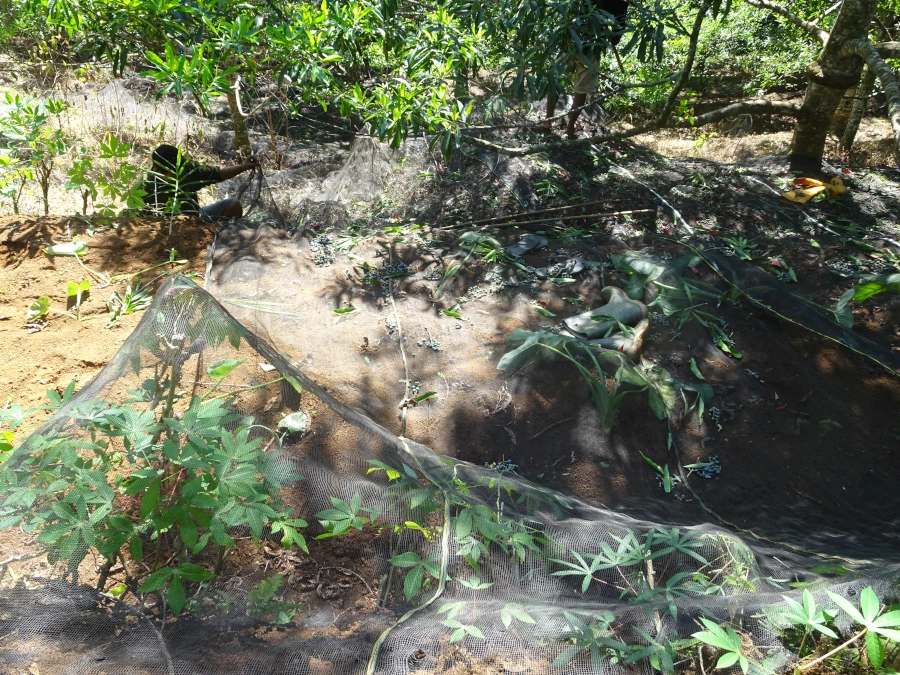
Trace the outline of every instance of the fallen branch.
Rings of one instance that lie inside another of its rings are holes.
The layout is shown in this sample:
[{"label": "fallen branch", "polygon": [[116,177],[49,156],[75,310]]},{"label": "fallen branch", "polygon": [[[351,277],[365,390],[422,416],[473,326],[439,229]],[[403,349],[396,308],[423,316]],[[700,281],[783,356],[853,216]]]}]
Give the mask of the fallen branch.
[{"label": "fallen branch", "polygon": [[645,200],[645,197],[630,198],[614,198],[585,202],[581,202],[565,206],[558,207],[501,216],[497,216],[448,226],[440,229],[458,229],[471,226],[482,225],[488,223],[507,221],[515,218],[528,217],[567,210],[575,208],[579,208],[620,201],[627,201],[632,199]]},{"label": "fallen branch", "polygon": [[800,106],[790,103],[762,100],[739,102],[694,118],[692,124],[689,120],[676,119],[663,126],[653,122],[629,129],[606,132],[589,137],[570,140],[515,147],[506,146],[473,136],[463,135],[464,141],[472,146],[486,148],[511,157],[525,156],[535,153],[588,147],[595,144],[624,139],[650,132],[662,128],[697,127],[742,114],[767,113],[797,117],[800,113]]},{"label": "fallen branch", "polygon": [[850,54],[854,54],[861,57],[869,68],[881,82],[888,105],[888,116],[892,127],[896,151],[900,155],[900,85],[892,69],[879,54],[876,46],[865,40],[848,40],[843,47],[843,52]]},{"label": "fallen branch", "polygon": [[795,25],[803,29],[810,35],[818,40],[824,45],[827,43],[830,36],[828,32],[818,26],[816,23],[804,20],[786,8],[775,4],[766,0],[746,0],[747,3],[758,8],[766,9],[783,17]]},{"label": "fallen branch", "polygon": [[730,117],[745,114],[772,114],[798,117],[801,111],[801,106],[792,103],[764,100],[754,100],[739,102],[695,117],[692,125],[682,121],[674,126],[679,127],[691,126],[696,127],[717,122]]},{"label": "fallen branch", "polygon": [[[604,213],[598,213],[560,217],[553,217],[527,221],[487,224],[481,227],[502,228],[543,224],[564,221],[595,219],[603,217],[612,217],[624,215],[629,215],[645,213],[656,213],[656,209],[638,209]],[[458,225],[444,228],[438,228],[438,231],[457,229]]]}]

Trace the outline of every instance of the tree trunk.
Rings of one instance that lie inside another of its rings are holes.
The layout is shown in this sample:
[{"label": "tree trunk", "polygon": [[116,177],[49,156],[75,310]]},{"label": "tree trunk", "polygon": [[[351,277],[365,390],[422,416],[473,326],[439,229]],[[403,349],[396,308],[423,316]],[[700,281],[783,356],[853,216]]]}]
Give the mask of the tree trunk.
[{"label": "tree trunk", "polygon": [[877,0],[844,0],[826,45],[818,59],[808,69],[809,84],[795,129],[791,147],[791,166],[793,170],[820,172],[828,132],[835,113],[846,90],[856,85],[859,79],[863,62],[860,57],[843,53],[844,43],[849,40],[865,40],[877,5]]},{"label": "tree trunk", "polygon": [[237,95],[234,89],[229,89],[226,95],[233,121],[233,129],[235,134],[234,141],[234,149],[241,157],[246,158],[252,156],[252,148],[250,143],[246,120],[238,104]]},{"label": "tree trunk", "polygon": [[858,93],[858,86],[849,89],[845,92],[832,120],[830,130],[830,134],[837,137],[842,137],[850,120],[854,106]]},{"label": "tree trunk", "polygon": [[840,150],[847,153],[851,152],[860,123],[866,111],[869,98],[873,89],[876,77],[874,71],[867,68],[860,84],[857,90],[857,94],[850,117],[840,142]]}]

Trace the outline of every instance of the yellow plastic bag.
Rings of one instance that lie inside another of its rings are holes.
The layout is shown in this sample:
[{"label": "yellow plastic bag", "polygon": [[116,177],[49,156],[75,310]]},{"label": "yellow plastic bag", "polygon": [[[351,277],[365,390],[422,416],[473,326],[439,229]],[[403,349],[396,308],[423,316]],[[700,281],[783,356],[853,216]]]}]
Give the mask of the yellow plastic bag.
[{"label": "yellow plastic bag", "polygon": [[794,180],[792,187],[796,188],[780,195],[789,201],[800,204],[806,204],[816,196],[827,190],[830,197],[836,197],[846,192],[846,188],[843,183],[842,179],[838,177],[833,178],[826,184],[819,180],[811,178],[801,177]]}]

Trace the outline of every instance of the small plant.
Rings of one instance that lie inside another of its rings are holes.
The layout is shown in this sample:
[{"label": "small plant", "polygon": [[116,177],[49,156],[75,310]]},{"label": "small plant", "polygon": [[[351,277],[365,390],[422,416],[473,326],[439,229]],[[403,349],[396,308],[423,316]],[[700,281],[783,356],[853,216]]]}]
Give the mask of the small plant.
[{"label": "small plant", "polygon": [[414,551],[408,551],[402,554],[389,558],[388,562],[393,566],[408,570],[405,575],[403,587],[404,596],[409,603],[421,590],[424,582],[430,578],[436,579],[440,577],[440,566],[435,555],[424,558]]},{"label": "small plant", "polygon": [[277,599],[276,595],[283,584],[284,574],[276,574],[268,578],[261,580],[253,590],[248,594],[247,607],[247,613],[251,616],[261,617],[268,615],[276,615],[272,622],[276,624],[286,624],[291,622],[298,610],[302,610],[305,606],[295,603],[287,602]]},{"label": "small plant", "polygon": [[900,609],[885,612],[881,602],[872,588],[868,586],[860,593],[859,610],[845,598],[830,591],[826,591],[832,601],[851,619],[863,628],[849,640],[819,659],[834,655],[860,638],[864,638],[865,650],[870,664],[876,669],[880,669],[884,663],[885,651],[883,638],[900,643]]},{"label": "small plant", "polygon": [[[29,438],[27,448],[0,466],[0,529],[19,527],[34,533],[52,565],[62,561],[73,576],[84,558],[93,551],[104,561],[97,587],[103,590],[111,567],[120,561],[135,583],[137,594],[158,593],[176,615],[186,606],[189,584],[202,584],[219,574],[227,549],[236,545],[228,531],[237,526],[246,527],[257,541],[265,529],[281,535],[282,546],[307,548],[301,530],[307,523],[292,516],[279,499],[283,483],[302,479],[279,456],[276,433],[228,409],[234,397],[259,385],[236,389],[223,396],[194,396],[187,400],[181,392],[180,357],[186,346],[183,339],[156,349],[166,349],[153,377],[130,391],[128,400],[119,405],[93,398],[70,402],[74,384],[61,395],[49,391],[53,410],[67,404],[68,415],[76,424],[55,427]],[[204,345],[217,346],[227,337],[239,345],[240,334],[203,324],[183,327]],[[12,405],[0,417],[14,428],[30,413]],[[234,370],[215,363],[207,372],[214,382],[202,384],[214,391],[217,379]],[[215,563],[202,553],[211,545],[219,548]],[[282,381],[280,377],[263,386]]]},{"label": "small plant", "polygon": [[143,285],[138,280],[128,284],[125,290],[124,295],[120,295],[118,291],[114,291],[107,303],[107,309],[109,310],[110,316],[107,324],[107,328],[112,327],[121,317],[147,308],[152,303],[152,297]]},{"label": "small plant", "polygon": [[579,618],[575,613],[567,612],[563,614],[568,624],[568,630],[559,635],[559,639],[572,643],[553,660],[552,665],[556,667],[567,665],[583,653],[589,654],[592,671],[596,673],[603,672],[604,663],[615,664],[619,662],[620,654],[627,651],[627,646],[619,640],[614,639],[615,633],[611,626],[616,619],[611,612],[606,611],[597,614],[580,612],[586,619]]},{"label": "small plant", "polygon": [[67,282],[67,294],[68,298],[67,305],[67,309],[74,308],[75,312],[74,319],[81,321],[81,305],[84,298],[89,292],[91,285],[90,280],[84,280],[80,282]]},{"label": "small plant", "polygon": [[743,652],[743,645],[741,639],[729,624],[723,627],[708,619],[702,617],[700,620],[707,629],[693,634],[693,638],[724,651],[716,663],[715,668],[720,669],[729,668],[737,663],[744,674],[748,673],[750,666],[750,662]]},{"label": "small plant", "polygon": [[377,509],[362,506],[360,494],[354,494],[349,503],[336,497],[331,497],[332,508],[321,511],[315,515],[325,532],[315,538],[322,539],[337,536],[347,533],[351,528],[362,531],[365,526],[376,521],[380,513]]},{"label": "small plant", "polygon": [[750,261],[754,257],[751,253],[754,247],[750,244],[746,238],[733,238],[725,237],[723,239],[738,256],[742,260]]}]

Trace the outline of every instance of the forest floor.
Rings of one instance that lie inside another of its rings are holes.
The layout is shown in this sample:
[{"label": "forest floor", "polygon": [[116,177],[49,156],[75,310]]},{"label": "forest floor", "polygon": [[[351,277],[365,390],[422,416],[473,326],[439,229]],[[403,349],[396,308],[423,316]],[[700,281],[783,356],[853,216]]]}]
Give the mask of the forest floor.
[{"label": "forest floor", "polygon": [[[6,216],[0,222],[0,332],[5,358],[0,384],[3,401],[28,407],[42,403],[46,388],[61,392],[74,377],[79,389],[111,360],[143,315],[138,311],[107,329],[106,299],[136,278],[156,289],[164,272],[190,273],[241,320],[289,354],[312,379],[392,432],[399,432],[398,409],[407,372],[421,393],[435,390],[437,397],[410,410],[406,436],[442,454],[482,465],[511,460],[522,477],[597,505],[668,523],[726,522],[772,540],[792,542],[805,549],[858,558],[895,558],[900,542],[883,534],[898,528],[900,463],[900,377],[890,369],[900,358],[900,296],[887,292],[855,305],[852,334],[820,321],[865,274],[900,273],[900,170],[831,166],[848,188],[847,194],[799,206],[779,197],[793,179],[779,157],[746,158],[741,165],[664,155],[632,142],[513,161],[484,155],[460,157],[447,166],[421,144],[355,159],[346,141],[326,137],[328,144],[294,138],[278,172],[270,174],[271,196],[293,229],[273,232],[252,218],[221,231],[189,218],[177,219],[170,235],[167,223],[134,219],[93,224],[72,216]],[[692,261],[685,276],[715,289],[773,287],[796,312],[788,322],[746,299],[705,305],[725,327],[730,354],[695,320],[680,326],[654,309],[641,363],[662,368],[683,382],[697,381],[696,368],[716,393],[704,418],[676,413],[669,424],[654,419],[643,395],[626,398],[611,433],[598,428],[587,388],[573,367],[539,363],[512,374],[495,370],[512,330],[555,329],[562,319],[596,305],[603,286],[628,286],[630,274],[615,265],[613,257],[636,252],[669,262],[692,252],[680,242],[685,220],[695,231],[691,245],[724,257],[736,274],[723,277],[707,263]],[[292,575],[287,599],[307,605],[295,621],[320,637],[376,636],[394,615],[379,608],[375,595],[384,567],[384,541],[374,538],[317,544],[311,555],[291,559],[242,541],[224,573],[249,589],[274,568]],[[570,282],[541,281],[517,267],[470,258],[437,303],[431,296],[450,260],[463,260],[458,237],[474,229],[510,245],[529,232],[547,237],[547,246],[523,256],[524,266],[538,268],[577,254],[593,264]],[[721,473],[711,479],[689,476],[692,489],[665,494],[640,452],[661,464],[676,462],[666,447],[671,433],[682,465],[719,458]],[[298,224],[295,214],[310,206],[302,200],[326,189],[346,202],[348,225],[331,230],[313,218]],[[45,294],[55,309],[66,310],[67,281],[93,281],[79,320],[56,312],[28,323],[28,305]],[[573,205],[574,220],[548,219],[531,227],[465,227],[472,220]],[[279,301],[304,314],[302,322],[254,312],[232,300],[238,296]],[[87,244],[86,270],[71,257],[47,256],[44,247],[71,241],[74,234]],[[364,264],[381,269],[403,262],[405,269],[389,286],[364,280]],[[39,576],[50,573],[46,563],[30,560],[19,569]],[[395,317],[402,317],[403,344],[412,365],[405,371]],[[347,199],[339,165],[361,192]],[[743,239],[754,260],[741,262],[734,242]],[[22,544],[3,538],[3,554]],[[349,306],[357,311],[340,317],[333,310]],[[805,300],[818,306],[810,323]],[[245,644],[232,639],[234,655]]]}]

